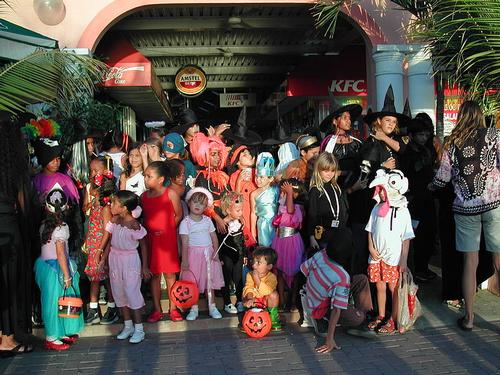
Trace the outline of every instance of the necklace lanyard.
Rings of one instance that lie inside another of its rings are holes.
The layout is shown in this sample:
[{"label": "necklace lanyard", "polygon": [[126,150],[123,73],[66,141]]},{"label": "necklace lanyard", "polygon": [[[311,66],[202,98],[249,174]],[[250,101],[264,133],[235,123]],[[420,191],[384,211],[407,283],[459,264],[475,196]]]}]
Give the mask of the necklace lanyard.
[{"label": "necklace lanyard", "polygon": [[332,186],[334,193],[336,203],[337,211],[336,213],[335,211],[330,198],[325,188],[323,186],[323,191],[325,194],[330,206],[333,217],[332,226],[334,226],[335,221],[337,224],[336,226],[338,226],[338,221],[340,211],[339,202],[338,196],[335,187]]}]

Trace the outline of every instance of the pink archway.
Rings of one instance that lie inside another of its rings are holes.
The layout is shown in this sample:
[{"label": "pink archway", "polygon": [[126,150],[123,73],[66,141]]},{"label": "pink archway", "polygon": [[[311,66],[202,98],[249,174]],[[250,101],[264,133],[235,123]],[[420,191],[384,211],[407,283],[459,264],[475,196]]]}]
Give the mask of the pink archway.
[{"label": "pink archway", "polygon": [[[152,7],[160,5],[189,5],[212,4],[235,4],[234,0],[219,0],[215,3],[209,0],[175,0],[171,1],[159,0],[122,0],[118,1],[114,1],[99,12],[97,14],[86,28],[81,37],[78,43],[78,48],[87,48],[94,51],[104,34],[115,24],[135,11],[145,7]],[[355,5],[349,9],[344,7],[342,11],[353,20],[363,33],[365,38],[372,46],[387,43],[387,38],[382,29],[361,5]],[[246,4],[314,4],[314,1],[308,0],[255,0]],[[238,5],[246,5],[243,3],[238,3]]]}]

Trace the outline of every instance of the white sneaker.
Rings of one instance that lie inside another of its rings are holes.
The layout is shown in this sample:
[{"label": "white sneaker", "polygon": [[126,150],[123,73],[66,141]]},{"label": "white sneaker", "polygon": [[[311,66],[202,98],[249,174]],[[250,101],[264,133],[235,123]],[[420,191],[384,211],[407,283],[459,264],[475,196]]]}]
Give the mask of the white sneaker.
[{"label": "white sneaker", "polygon": [[132,337],[130,338],[129,343],[135,344],[139,343],[143,341],[145,337],[145,332],[143,331],[134,330]]},{"label": "white sneaker", "polygon": [[242,302],[238,302],[236,305],[237,311],[238,313],[245,312],[245,307]]},{"label": "white sneaker", "polygon": [[197,319],[198,315],[198,307],[192,306],[187,316],[186,315],[186,320],[189,321],[193,321]]},{"label": "white sneaker", "polygon": [[235,304],[230,303],[230,304],[225,305],[224,310],[225,311],[228,313],[233,314],[237,314],[238,310],[237,309],[234,305]]},{"label": "white sneaker", "polygon": [[130,327],[124,327],[122,331],[117,335],[117,339],[120,340],[124,340],[128,338],[134,334],[134,327],[132,326]]},{"label": "white sneaker", "polygon": [[221,319],[222,317],[221,313],[218,310],[215,305],[211,305],[209,308],[209,314],[212,318],[217,319]]}]

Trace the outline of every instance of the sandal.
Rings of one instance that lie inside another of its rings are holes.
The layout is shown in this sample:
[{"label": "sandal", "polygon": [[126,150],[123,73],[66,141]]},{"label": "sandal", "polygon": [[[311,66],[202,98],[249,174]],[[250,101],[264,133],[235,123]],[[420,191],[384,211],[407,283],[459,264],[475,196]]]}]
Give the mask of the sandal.
[{"label": "sandal", "polygon": [[462,317],[457,320],[457,324],[458,326],[461,330],[469,332],[473,330],[473,327],[469,327],[465,325],[466,321],[466,316]]},{"label": "sandal", "polygon": [[9,350],[0,350],[0,357],[4,358],[14,356],[20,354],[29,353],[33,351],[33,347],[32,345],[18,344],[17,346]]},{"label": "sandal", "polygon": [[384,317],[380,316],[377,316],[376,318],[368,323],[367,328],[371,331],[375,331],[378,326],[383,322]]},{"label": "sandal", "polygon": [[389,335],[395,333],[396,331],[395,327],[395,323],[393,319],[391,317],[385,324],[379,327],[376,331],[379,334]]},{"label": "sandal", "polygon": [[462,300],[445,300],[443,303],[447,306],[451,308],[457,309],[461,309],[463,308],[463,304]]}]

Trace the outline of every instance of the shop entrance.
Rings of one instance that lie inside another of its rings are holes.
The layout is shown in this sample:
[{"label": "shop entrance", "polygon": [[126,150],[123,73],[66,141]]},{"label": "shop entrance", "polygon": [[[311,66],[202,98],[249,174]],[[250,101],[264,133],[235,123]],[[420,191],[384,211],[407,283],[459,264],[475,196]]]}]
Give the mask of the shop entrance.
[{"label": "shop entrance", "polygon": [[[316,124],[328,113],[329,91],[341,100],[361,101],[366,105],[367,85],[366,44],[357,24],[342,13],[339,17],[334,38],[328,38],[315,28],[309,5],[299,5],[259,6],[157,6],[136,11],[120,21],[107,31],[95,49],[95,54],[106,61],[116,46],[117,40],[124,40],[141,55],[148,59],[173,112],[187,105],[196,111],[198,115],[213,125],[223,121],[236,122],[244,100],[255,127],[264,133],[270,130],[277,116],[276,105],[279,104],[279,113],[297,131]],[[180,68],[189,65],[199,67],[206,75],[206,89],[199,95],[187,98],[179,93],[175,86],[175,78]],[[141,100],[128,95],[126,99],[131,107],[140,109]],[[143,120],[154,120],[143,112],[138,115]]]}]

